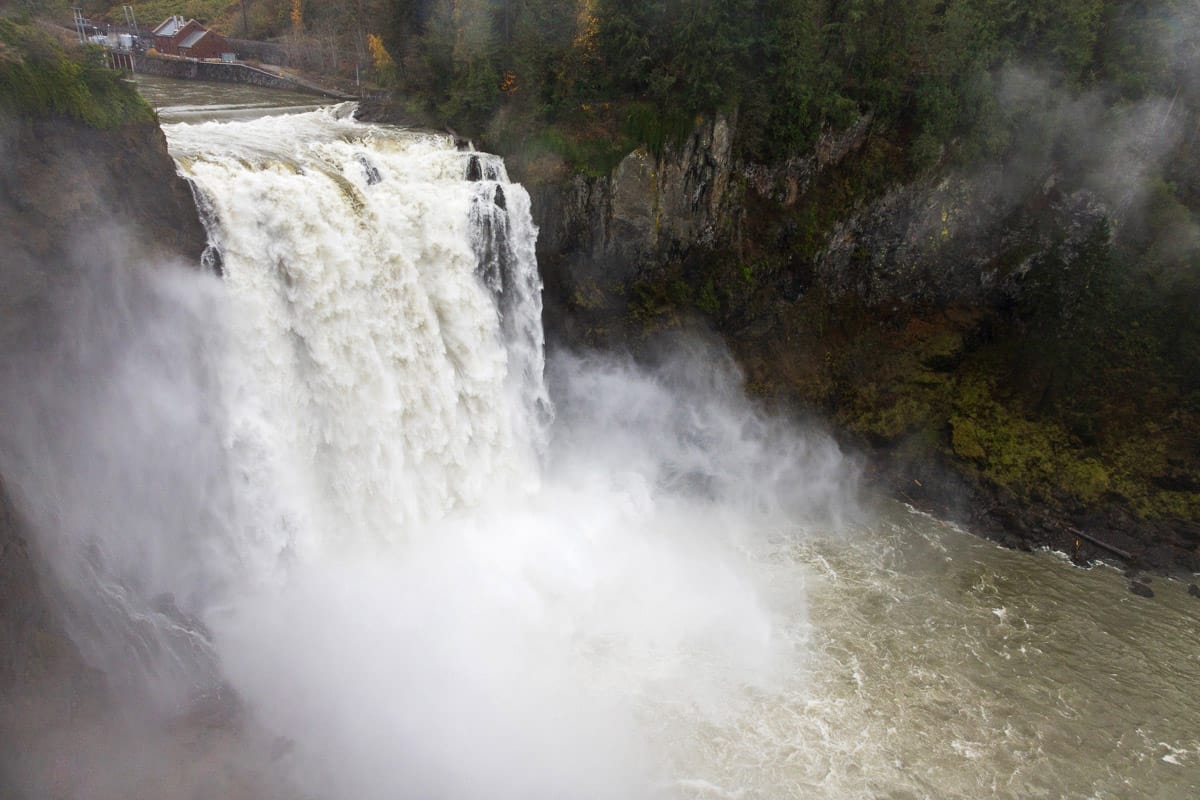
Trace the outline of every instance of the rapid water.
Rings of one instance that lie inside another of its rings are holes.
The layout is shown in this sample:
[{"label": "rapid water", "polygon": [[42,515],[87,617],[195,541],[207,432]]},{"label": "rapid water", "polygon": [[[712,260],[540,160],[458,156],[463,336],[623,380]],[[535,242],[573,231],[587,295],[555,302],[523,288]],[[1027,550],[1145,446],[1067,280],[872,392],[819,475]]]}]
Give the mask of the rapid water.
[{"label": "rapid water", "polygon": [[252,119],[268,115],[292,113],[316,109],[325,103],[324,98],[305,93],[277,90],[268,90],[258,86],[175,79],[139,73],[131,77],[139,92],[154,108],[160,119],[165,122],[200,122],[217,119],[225,120]]},{"label": "rapid water", "polygon": [[[51,481],[60,534],[42,543],[71,594],[72,635],[130,703],[166,719],[236,696],[237,715],[198,741],[233,738],[236,747],[186,746],[177,796],[239,796],[212,776],[251,770],[262,798],[519,798],[1195,797],[1200,790],[1200,604],[1177,585],[1158,581],[1154,601],[1132,596],[1113,570],[1078,570],[1056,555],[1008,552],[905,507],[860,498],[854,465],[824,436],[763,415],[746,401],[730,357],[713,343],[684,338],[665,348],[654,370],[613,358],[562,354],[545,363],[529,197],[494,156],[456,151],[448,137],[353,122],[344,107],[251,119],[165,125],[172,154],[197,191],[223,279],[167,269],[113,278],[96,314],[125,321],[102,335],[73,334],[70,347],[107,353],[105,374],[47,383],[46,399],[71,386],[104,387],[54,410],[65,432],[51,453],[29,445],[29,487]],[[107,768],[79,769],[77,797],[125,797]]]}]

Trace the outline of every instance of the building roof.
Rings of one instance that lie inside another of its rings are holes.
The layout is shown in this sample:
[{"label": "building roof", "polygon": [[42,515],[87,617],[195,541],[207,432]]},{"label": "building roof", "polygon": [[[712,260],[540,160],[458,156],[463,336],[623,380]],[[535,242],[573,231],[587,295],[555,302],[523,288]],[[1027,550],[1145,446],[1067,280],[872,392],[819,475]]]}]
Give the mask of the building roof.
[{"label": "building roof", "polygon": [[165,20],[157,27],[152,31],[152,35],[172,37],[181,29],[185,26],[183,18],[179,16],[171,16]]},{"label": "building roof", "polygon": [[192,47],[201,39],[210,32],[206,30],[202,29],[191,33],[178,43],[178,47],[182,49]]}]

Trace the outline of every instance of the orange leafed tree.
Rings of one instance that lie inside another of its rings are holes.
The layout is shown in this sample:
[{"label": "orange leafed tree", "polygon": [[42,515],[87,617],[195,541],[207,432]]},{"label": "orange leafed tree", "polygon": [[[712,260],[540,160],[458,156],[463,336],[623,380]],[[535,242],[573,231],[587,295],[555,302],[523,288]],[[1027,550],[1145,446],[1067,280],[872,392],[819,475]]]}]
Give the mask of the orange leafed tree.
[{"label": "orange leafed tree", "polygon": [[367,34],[367,47],[378,78],[383,84],[395,84],[397,77],[397,73],[395,63],[391,55],[386,48],[381,37],[376,34]]},{"label": "orange leafed tree", "polygon": [[367,38],[367,42],[373,64],[378,71],[383,72],[395,66],[394,62],[390,54],[386,49],[380,36],[375,34],[368,34]]}]

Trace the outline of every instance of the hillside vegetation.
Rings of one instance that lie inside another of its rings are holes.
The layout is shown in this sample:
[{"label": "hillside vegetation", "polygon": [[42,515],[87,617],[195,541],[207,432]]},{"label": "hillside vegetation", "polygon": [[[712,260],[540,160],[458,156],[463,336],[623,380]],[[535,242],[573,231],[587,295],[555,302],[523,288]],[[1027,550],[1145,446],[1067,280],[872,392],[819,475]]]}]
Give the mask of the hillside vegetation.
[{"label": "hillside vegetation", "polygon": [[68,50],[54,37],[32,24],[9,18],[0,18],[0,108],[28,116],[56,115],[76,119],[94,127],[107,128],[130,122],[152,122],[155,118],[152,109],[131,86],[121,81],[119,74],[105,68],[102,52],[97,48],[77,48]]},{"label": "hillside vegetation", "polygon": [[[1043,70],[1068,90],[1103,87],[1108,103],[1130,102],[1157,93],[1197,106],[1200,38],[1199,12],[1192,0],[1133,2],[1106,0],[916,0],[900,4],[886,0],[359,0],[349,3],[310,0],[153,0],[133,6],[144,28],[175,12],[215,26],[227,35],[281,40],[323,51],[322,64],[329,72],[361,73],[403,91],[413,105],[438,114],[462,132],[476,137],[521,129],[543,145],[563,151],[578,168],[600,168],[638,143],[656,149],[690,131],[696,115],[737,112],[740,154],[754,160],[779,160],[805,152],[825,127],[843,127],[868,110],[905,150],[906,167],[924,169],[947,155],[961,162],[1001,152],[1011,144],[1010,120],[998,99],[1000,68],[1013,62]],[[81,6],[91,18],[121,21],[121,3],[87,0]],[[69,6],[56,0],[23,0],[23,6],[69,20]]]},{"label": "hillside vegetation", "polygon": [[613,133],[652,147],[689,130],[694,116],[722,111],[739,114],[739,150],[750,159],[767,160],[797,155],[812,145],[823,126],[842,127],[868,110],[904,144],[913,167],[929,166],[945,149],[961,160],[1000,151],[1010,143],[1004,112],[997,100],[997,75],[1004,64],[1018,62],[1052,72],[1063,86],[1079,89],[1102,85],[1112,102],[1132,101],[1154,92],[1196,101],[1197,9],[1190,0],[1147,3],[1094,0],[918,0],[902,3],[879,0],[479,0],[402,0],[381,6],[370,18],[393,60],[395,84],[468,131],[479,133],[502,111],[546,125]]}]

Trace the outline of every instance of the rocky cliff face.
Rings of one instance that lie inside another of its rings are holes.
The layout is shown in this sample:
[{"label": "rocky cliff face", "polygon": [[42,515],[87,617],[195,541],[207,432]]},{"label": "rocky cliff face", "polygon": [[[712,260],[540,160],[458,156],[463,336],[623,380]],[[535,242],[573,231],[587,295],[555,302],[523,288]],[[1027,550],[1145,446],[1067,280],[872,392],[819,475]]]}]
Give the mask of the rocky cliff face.
[{"label": "rocky cliff face", "polygon": [[176,175],[162,132],[155,124],[135,124],[103,131],[69,119],[0,115],[0,233],[9,244],[6,274],[10,280],[17,272],[42,275],[46,279],[87,265],[90,240],[120,241],[132,256],[154,259],[202,252],[206,240],[187,184]]},{"label": "rocky cliff face", "polygon": [[[577,346],[638,348],[660,331],[694,323],[717,329],[741,361],[750,390],[789,408],[816,411],[833,422],[849,443],[874,453],[877,478],[904,498],[967,522],[1014,545],[1052,544],[1085,559],[1125,551],[1139,567],[1200,570],[1200,429],[1195,393],[1168,363],[1171,357],[1121,305],[1114,279],[1116,212],[1086,186],[1050,166],[1037,176],[1014,179],[1001,165],[946,171],[903,182],[889,166],[904,155],[872,131],[868,116],[844,131],[826,133],[807,157],[772,166],[739,162],[734,153],[736,121],[719,118],[700,123],[688,141],[655,157],[641,149],[628,155],[608,177],[577,176],[533,185],[550,341]],[[1140,370],[1144,386],[1131,390],[1130,378]],[[1075,535],[1084,527],[1101,545]]]},{"label": "rocky cliff face", "polygon": [[548,255],[573,255],[571,265],[579,280],[626,281],[670,258],[680,247],[710,246],[730,233],[722,229],[731,218],[734,204],[730,185],[733,178],[731,123],[722,116],[702,124],[683,146],[656,158],[642,148],[628,154],[608,178],[573,176],[565,186],[544,187],[540,197],[546,202],[536,205],[542,250]]},{"label": "rocky cliff face", "polygon": [[534,184],[536,222],[540,227],[539,251],[552,301],[548,308],[552,328],[562,325],[564,340],[605,346],[611,337],[625,339],[629,328],[614,323],[614,315],[643,315],[646,296],[639,297],[639,288],[653,295],[672,282],[675,298],[649,298],[650,304],[687,314],[692,309],[712,318],[719,311],[718,287],[701,279],[699,288],[677,285],[681,277],[694,284],[702,262],[721,261],[744,267],[761,247],[762,209],[794,210],[812,193],[815,185],[846,158],[863,148],[872,118],[866,115],[845,131],[825,133],[809,156],[774,165],[741,162],[734,155],[735,120],[720,116],[700,122],[690,137],[657,156],[639,148],[625,157],[608,177],[573,176],[563,183]]},{"label": "rocky cliff face", "polygon": [[91,270],[176,260],[197,263],[206,241],[187,185],[177,176],[160,129],[155,124],[137,123],[102,131],[71,119],[0,113],[0,238],[5,252],[0,257],[0,366],[6,422],[0,435],[0,643],[0,739],[25,745],[5,748],[0,758],[0,794],[20,798],[20,787],[5,785],[4,776],[30,771],[33,744],[90,711],[102,695],[99,677],[84,664],[57,621],[48,598],[57,591],[38,567],[38,552],[22,516],[21,487],[11,480],[13,424],[32,410],[8,405],[21,402],[20,385],[29,379],[20,366],[38,357],[53,358],[51,326],[57,299],[77,285]]},{"label": "rocky cliff face", "polygon": [[1031,204],[1006,192],[1001,168],[993,166],[971,179],[956,174],[896,188],[834,226],[816,266],[818,282],[836,297],[851,295],[871,306],[899,303],[910,306],[943,307],[954,305],[989,306],[1017,300],[1023,292],[1022,283],[1039,256],[1057,245],[1073,256],[1081,252],[1086,238],[1099,228],[1108,228],[1112,212],[1084,189],[1066,195],[1047,185]]}]

